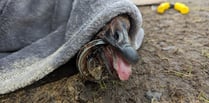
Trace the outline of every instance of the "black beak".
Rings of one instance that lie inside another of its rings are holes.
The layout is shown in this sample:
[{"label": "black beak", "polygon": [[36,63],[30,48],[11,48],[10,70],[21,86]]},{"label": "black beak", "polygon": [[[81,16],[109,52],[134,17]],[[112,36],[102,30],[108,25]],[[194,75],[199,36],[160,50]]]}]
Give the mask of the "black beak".
[{"label": "black beak", "polygon": [[128,63],[133,64],[137,63],[138,59],[139,61],[139,56],[136,50],[131,46],[130,39],[128,33],[126,29],[121,29],[123,30],[119,30],[114,33],[113,36],[107,35],[106,35],[104,39],[105,39],[105,41],[109,43],[111,45],[116,48],[116,49]]},{"label": "black beak", "polygon": [[119,45],[118,49],[121,54],[127,61],[128,62],[132,64],[138,63],[136,62],[140,59],[139,58],[137,51],[129,44],[125,44],[121,46]]}]

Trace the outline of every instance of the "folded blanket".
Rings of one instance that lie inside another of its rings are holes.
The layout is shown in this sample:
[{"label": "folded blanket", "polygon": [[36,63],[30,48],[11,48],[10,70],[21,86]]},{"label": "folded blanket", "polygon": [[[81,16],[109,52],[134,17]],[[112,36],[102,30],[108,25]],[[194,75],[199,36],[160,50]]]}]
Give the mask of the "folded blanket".
[{"label": "folded blanket", "polygon": [[28,85],[42,78],[54,70],[68,61],[77,53],[81,46],[90,41],[93,36],[109,21],[114,17],[121,14],[125,14],[131,17],[131,29],[130,34],[132,39],[132,43],[137,50],[140,46],[144,35],[141,27],[142,21],[140,12],[136,6],[128,0],[1,0],[0,3],[0,94],[4,94],[13,91],[17,89]]}]

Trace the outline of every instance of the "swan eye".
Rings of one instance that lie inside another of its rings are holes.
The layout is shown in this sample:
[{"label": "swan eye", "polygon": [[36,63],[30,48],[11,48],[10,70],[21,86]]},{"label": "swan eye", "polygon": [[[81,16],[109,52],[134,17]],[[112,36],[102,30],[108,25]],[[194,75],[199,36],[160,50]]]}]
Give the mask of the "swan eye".
[{"label": "swan eye", "polygon": [[114,38],[115,40],[119,42],[121,42],[123,39],[123,34],[122,34],[117,31],[116,33],[115,31]]},{"label": "swan eye", "polygon": [[118,41],[119,37],[119,35],[117,31],[114,35],[114,39]]}]

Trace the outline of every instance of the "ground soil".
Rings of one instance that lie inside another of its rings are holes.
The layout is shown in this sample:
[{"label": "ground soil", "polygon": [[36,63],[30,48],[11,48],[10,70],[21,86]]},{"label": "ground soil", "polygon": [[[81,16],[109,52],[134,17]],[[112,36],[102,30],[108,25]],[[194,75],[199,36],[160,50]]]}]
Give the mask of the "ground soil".
[{"label": "ground soil", "polygon": [[[64,67],[68,69],[57,70],[53,73],[41,80],[31,86],[22,89],[12,93],[0,96],[0,102],[3,103],[151,103],[209,103],[209,0],[179,0],[189,5],[191,12],[187,15],[183,15],[176,11],[171,9],[162,15],[156,14],[154,6],[139,7],[143,16],[143,27],[145,31],[145,37],[142,48],[138,52],[141,58],[139,62],[133,67],[133,74],[129,80],[124,82],[116,81],[106,81],[98,84],[89,82],[82,81],[78,74],[72,75],[69,71],[74,67],[72,63],[69,63]],[[178,0],[171,0],[174,1]]]}]

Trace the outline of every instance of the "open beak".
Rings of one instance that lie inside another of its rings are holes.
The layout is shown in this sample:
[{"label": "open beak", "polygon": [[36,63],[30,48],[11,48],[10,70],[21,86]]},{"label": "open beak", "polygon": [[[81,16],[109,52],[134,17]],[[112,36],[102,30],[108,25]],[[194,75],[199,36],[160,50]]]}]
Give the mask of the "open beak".
[{"label": "open beak", "polygon": [[118,24],[116,24],[112,26],[114,28],[110,28],[104,35],[102,39],[108,44],[112,46],[113,51],[115,52],[113,56],[113,68],[115,69],[120,80],[128,80],[132,72],[131,68],[131,64],[136,64],[139,59],[139,57],[137,51],[133,48],[131,44],[131,40],[128,33],[129,29],[126,28],[128,27],[124,27],[124,25],[125,23],[121,21],[117,21]]}]

